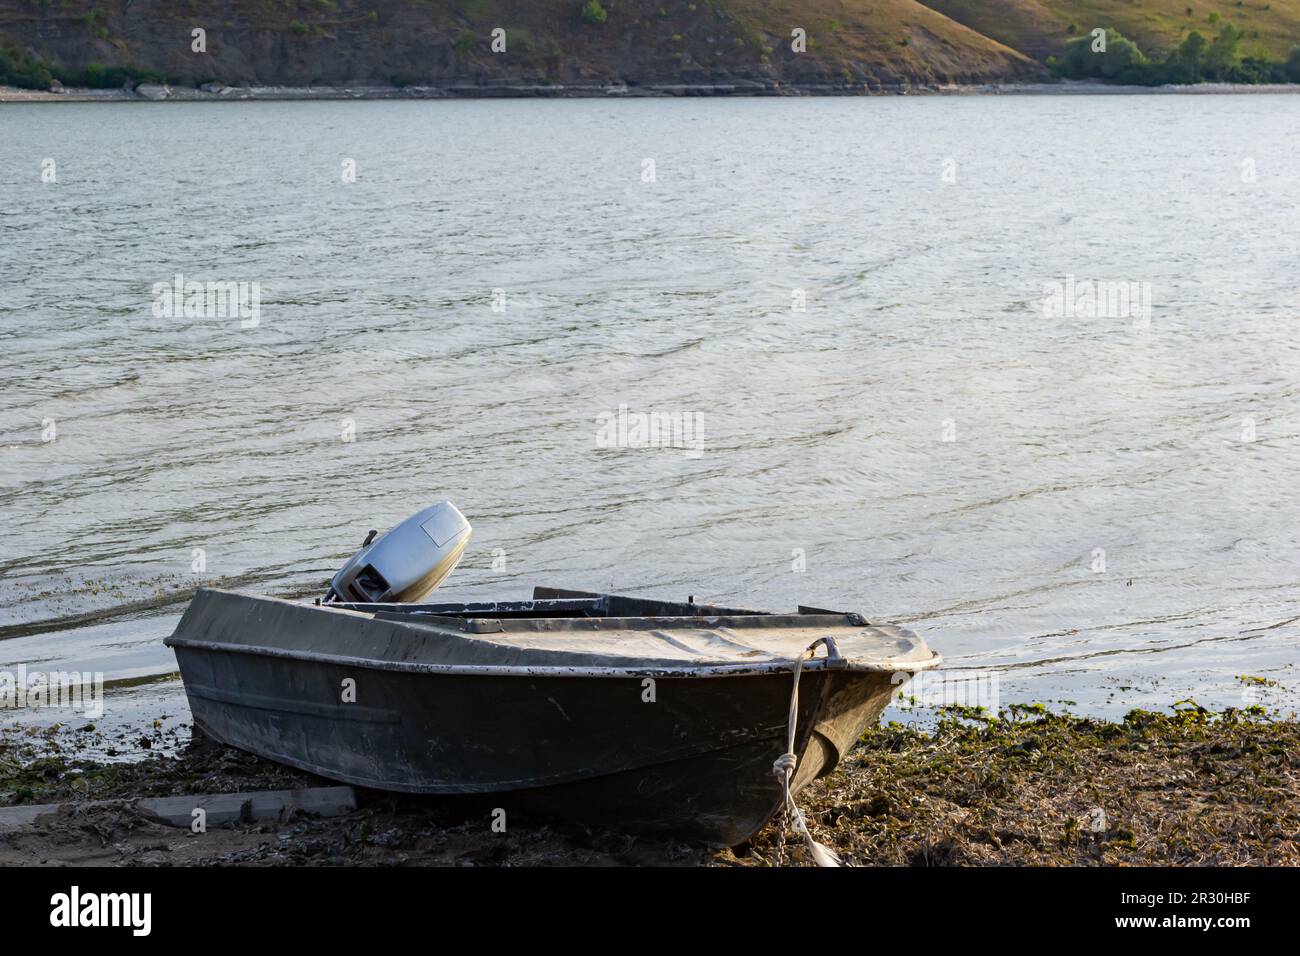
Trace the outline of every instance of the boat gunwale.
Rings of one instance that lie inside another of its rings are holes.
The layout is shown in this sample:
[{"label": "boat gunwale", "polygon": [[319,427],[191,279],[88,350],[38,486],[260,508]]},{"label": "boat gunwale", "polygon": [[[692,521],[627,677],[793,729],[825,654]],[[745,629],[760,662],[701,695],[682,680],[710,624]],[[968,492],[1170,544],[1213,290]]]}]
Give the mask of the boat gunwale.
[{"label": "boat gunwale", "polygon": [[[375,670],[428,674],[521,677],[671,678],[708,677],[730,677],[789,674],[795,662],[795,658],[780,658],[760,663],[716,664],[657,667],[618,667],[599,665],[522,665],[452,664],[415,661],[400,661],[244,644],[205,641],[179,637],[174,634],[164,640],[165,646],[214,652],[238,653]],[[864,661],[845,658],[814,658],[803,663],[803,670],[827,670],[872,673],[904,673],[913,674],[939,666],[944,658],[937,652],[930,649],[930,658],[919,661]]]},{"label": "boat gunwale", "polygon": [[526,617],[508,618],[440,615],[421,611],[360,611],[341,609],[368,615],[377,620],[486,634],[526,633],[540,631],[571,631],[577,633],[598,631],[683,630],[713,629],[723,627],[738,631],[754,629],[871,627],[892,626],[871,624],[856,612],[828,614],[777,614],[673,616],[575,617]]},{"label": "boat gunwale", "polygon": [[451,609],[458,607],[470,608],[475,605],[409,605],[354,602],[350,604],[331,604],[309,605],[313,610],[359,614],[378,620],[490,633],[536,630],[606,631],[714,627],[728,627],[736,630],[790,628],[889,627],[894,625],[872,623],[859,612],[824,612],[792,613],[753,611],[742,613],[704,613],[692,615],[652,614],[607,616],[533,616],[525,614],[499,618],[486,608],[457,612]]}]

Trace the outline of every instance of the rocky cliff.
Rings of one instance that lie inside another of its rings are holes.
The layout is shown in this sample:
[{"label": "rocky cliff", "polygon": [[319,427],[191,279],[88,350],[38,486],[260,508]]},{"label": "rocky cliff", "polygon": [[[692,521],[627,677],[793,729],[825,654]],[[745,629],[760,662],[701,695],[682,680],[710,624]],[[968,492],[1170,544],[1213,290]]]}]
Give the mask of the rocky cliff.
[{"label": "rocky cliff", "polygon": [[375,82],[439,87],[717,85],[860,90],[908,85],[1030,80],[1044,76],[1041,64],[913,0],[692,0],[458,0],[39,0],[0,0],[0,44],[15,54],[48,63],[57,75],[118,66],[184,83],[291,85]]},{"label": "rocky cliff", "polygon": [[1195,30],[1211,36],[1230,21],[1242,34],[1241,54],[1280,61],[1300,39],[1300,0],[1241,0],[1215,9],[1184,0],[724,0],[0,0],[0,83],[22,76],[26,87],[48,85],[46,77],[103,78],[116,84],[146,76],[178,83],[280,86],[386,84],[484,92],[524,87],[536,90],[619,87],[841,92],[1046,79],[1045,60],[1100,26],[1133,38],[1148,56],[1174,49]]}]

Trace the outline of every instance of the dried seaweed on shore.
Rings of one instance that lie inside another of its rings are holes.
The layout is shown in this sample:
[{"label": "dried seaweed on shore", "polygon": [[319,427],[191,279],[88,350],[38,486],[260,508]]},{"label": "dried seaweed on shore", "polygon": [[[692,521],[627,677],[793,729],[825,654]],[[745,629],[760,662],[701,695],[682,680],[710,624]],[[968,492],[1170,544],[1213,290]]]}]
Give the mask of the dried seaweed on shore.
[{"label": "dried seaweed on shore", "polygon": [[[1230,711],[1217,715],[1186,705],[1166,714],[1135,710],[1119,723],[1048,713],[1039,705],[1011,707],[996,720],[971,712],[949,714],[931,728],[893,724],[869,731],[836,771],[799,796],[816,836],[854,865],[1294,865],[1300,863],[1300,721],[1266,719],[1260,712]],[[128,763],[98,763],[68,756],[76,751],[56,733],[16,734],[0,735],[0,805],[119,800],[122,808],[95,813],[93,828],[76,812],[48,830],[0,837],[0,862],[91,862],[124,864],[343,865],[771,865],[778,855],[779,826],[771,823],[748,845],[718,853],[659,838],[625,835],[513,816],[505,834],[491,831],[491,801],[435,799],[365,792],[360,810],[347,817],[225,827],[201,836],[143,822],[128,810],[131,797],[313,786],[325,781],[199,739],[174,757],[159,755]],[[801,851],[791,843],[786,860],[801,861]]]},{"label": "dried seaweed on shore", "polygon": [[[893,724],[869,732],[834,774],[806,790],[800,798],[817,835],[852,863],[882,865],[1300,865],[1300,724],[1237,710],[1215,715],[1191,704],[1167,714],[1133,710],[1119,723],[1050,714],[1036,705],[1014,707],[997,721],[970,714],[951,716],[929,731]],[[760,862],[770,857],[777,833],[770,825],[754,841],[751,852]]]}]

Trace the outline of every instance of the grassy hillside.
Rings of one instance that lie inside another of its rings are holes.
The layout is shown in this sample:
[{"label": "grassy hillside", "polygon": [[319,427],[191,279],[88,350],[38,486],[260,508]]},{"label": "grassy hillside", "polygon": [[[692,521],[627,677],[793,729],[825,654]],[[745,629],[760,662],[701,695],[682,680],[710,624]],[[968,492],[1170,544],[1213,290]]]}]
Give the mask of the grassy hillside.
[{"label": "grassy hillside", "polygon": [[[182,80],[295,84],[364,80],[437,85],[506,83],[571,84],[757,83],[870,87],[906,84],[1028,79],[1044,76],[1041,65],[913,0],[775,0],[597,0],[468,0],[37,0],[0,0],[0,45],[8,39],[12,57],[30,56],[52,64],[54,75],[78,73],[92,66],[128,68]],[[207,53],[190,51],[192,28],[207,29]],[[491,30],[506,29],[507,52],[491,51]],[[806,30],[806,51],[791,50],[793,28]]]},{"label": "grassy hillside", "polygon": [[[70,84],[108,86],[146,77],[193,83],[300,85],[365,81],[442,87],[664,85],[757,87],[859,92],[922,84],[1006,82],[1047,79],[1046,58],[1063,54],[1067,42],[1101,25],[1132,39],[1152,59],[1178,46],[1193,29],[1212,37],[1228,21],[1244,32],[1239,53],[1281,61],[1300,39],[1300,0],[1249,0],[1210,5],[1198,0],[140,0],[0,0],[0,81],[42,88],[54,77]],[[206,29],[206,51],[191,50],[191,30]],[[495,28],[506,30],[506,51],[490,48]],[[791,49],[795,28],[807,35],[803,53]]]},{"label": "grassy hillside", "polygon": [[765,34],[770,45],[788,51],[791,28],[800,27],[808,31],[809,53],[829,64],[862,64],[875,71],[941,82],[975,82],[993,76],[1019,76],[1025,78],[1040,75],[1038,68],[1024,55],[914,0],[732,0],[727,5],[739,19]]},{"label": "grassy hillside", "polygon": [[1300,43],[1300,0],[1226,0],[1217,3],[1204,0],[923,0],[929,6],[956,21],[1039,60],[1062,52],[1067,41],[1099,27],[1115,30],[1134,41],[1145,54],[1153,58],[1177,47],[1192,30],[1210,36],[1229,22],[1246,34],[1242,52],[1253,56],[1262,53],[1272,60],[1283,61],[1292,47]]}]

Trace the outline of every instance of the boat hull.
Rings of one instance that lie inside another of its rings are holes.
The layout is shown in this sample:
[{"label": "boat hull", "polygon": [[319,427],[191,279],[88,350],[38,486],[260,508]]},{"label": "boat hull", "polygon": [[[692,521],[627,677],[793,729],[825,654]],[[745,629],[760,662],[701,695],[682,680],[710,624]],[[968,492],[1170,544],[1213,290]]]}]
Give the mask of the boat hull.
[{"label": "boat hull", "polygon": [[[377,789],[430,794],[493,794],[496,807],[563,817],[579,823],[638,832],[664,832],[716,846],[737,845],[751,836],[781,807],[781,790],[771,765],[786,748],[786,722],[793,677],[790,671],[712,676],[581,676],[427,673],[256,653],[240,647],[175,647],[197,729],[222,743],[335,780]],[[830,771],[868,725],[876,721],[897,686],[889,673],[809,668],[800,679],[795,789]]]}]

